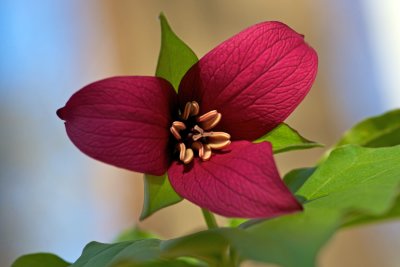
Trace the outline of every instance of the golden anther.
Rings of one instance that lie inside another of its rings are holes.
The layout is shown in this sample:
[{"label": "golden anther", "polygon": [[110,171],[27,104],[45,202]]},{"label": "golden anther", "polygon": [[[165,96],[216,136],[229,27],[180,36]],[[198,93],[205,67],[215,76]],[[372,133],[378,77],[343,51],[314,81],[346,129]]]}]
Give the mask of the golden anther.
[{"label": "golden anther", "polygon": [[213,120],[218,113],[217,110],[214,110],[210,111],[204,114],[197,118],[197,122],[204,122],[209,120]]},{"label": "golden anther", "polygon": [[[205,161],[210,159],[212,155],[212,150],[220,150],[226,147],[231,143],[230,139],[231,137],[228,133],[222,132],[215,132],[211,131],[220,121],[222,117],[221,113],[217,112],[217,110],[212,110],[198,117],[200,110],[200,105],[195,101],[187,102],[181,116],[182,121],[174,121],[170,129],[173,136],[178,140],[177,149],[179,152],[179,160],[185,164],[188,164],[194,160],[194,149],[201,160]],[[190,117],[195,117],[196,125],[193,119],[188,120]],[[187,149],[186,145],[190,145],[191,147]]]},{"label": "golden anther", "polygon": [[186,147],[184,143],[179,143],[178,145],[178,149],[180,153],[179,154],[179,158],[182,162],[185,158]]},{"label": "golden anther", "polygon": [[192,108],[192,104],[191,102],[187,102],[185,106],[184,110],[181,116],[181,117],[183,120],[187,120],[188,119]]},{"label": "golden anther", "polygon": [[180,131],[181,130],[185,130],[186,128],[186,126],[183,122],[179,121],[174,121],[172,124],[173,127]]},{"label": "golden anther", "polygon": [[191,101],[193,102],[190,104],[192,104],[190,112],[190,116],[194,116],[198,115],[198,114],[200,110],[199,104],[195,101]]},{"label": "golden anther", "polygon": [[197,125],[195,125],[193,129],[197,131],[198,133],[203,134],[204,132],[204,130],[200,127]]},{"label": "golden anther", "polygon": [[223,141],[230,140],[231,136],[227,133],[223,132],[210,132],[209,136],[208,134],[207,136],[209,141]]},{"label": "golden anther", "polygon": [[172,127],[171,125],[170,130],[172,134],[175,138],[177,140],[181,140],[181,135],[179,133],[178,129],[173,126]]},{"label": "golden anther", "polygon": [[195,142],[192,144],[192,148],[198,151],[198,154],[200,158],[204,161],[209,160],[212,154],[211,148],[209,145],[201,143],[202,142]]},{"label": "golden anther", "polygon": [[220,121],[222,116],[221,113],[219,113],[211,120],[212,119],[202,122],[201,125],[204,130],[209,130],[215,127]]},{"label": "golden anther", "polygon": [[199,153],[199,157],[204,161],[208,160],[210,159],[212,154],[212,150],[210,146],[207,144],[203,145],[204,151],[201,156]]},{"label": "golden anther", "polygon": [[198,141],[199,140],[203,137],[202,134],[196,134],[192,136],[192,140],[194,141]]},{"label": "golden anther", "polygon": [[189,148],[185,150],[185,155],[183,160],[182,160],[184,164],[188,164],[193,160],[194,156],[193,150],[190,148]]},{"label": "golden anther", "polygon": [[228,146],[231,142],[230,140],[219,140],[215,141],[212,141],[207,144],[209,145],[211,149],[218,150],[220,150]]}]

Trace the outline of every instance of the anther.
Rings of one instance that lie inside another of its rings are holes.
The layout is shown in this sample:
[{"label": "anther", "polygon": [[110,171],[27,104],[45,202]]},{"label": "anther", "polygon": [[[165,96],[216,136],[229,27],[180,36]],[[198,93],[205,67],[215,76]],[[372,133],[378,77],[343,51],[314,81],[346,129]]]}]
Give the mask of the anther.
[{"label": "anther", "polygon": [[179,158],[184,164],[188,164],[192,161],[194,157],[194,153],[192,149],[190,148],[186,148],[185,144],[183,143],[179,143],[177,147],[177,148],[179,151]]},{"label": "anther", "polygon": [[181,140],[181,135],[179,133],[178,129],[173,126],[172,127],[171,125],[170,130],[172,134],[175,138],[177,140]]},{"label": "anther", "polygon": [[200,139],[204,136],[201,134],[196,134],[192,136],[192,140],[195,141],[201,140]]},{"label": "anther", "polygon": [[212,154],[212,150],[210,146],[207,144],[206,144],[202,147],[204,147],[204,151],[202,155],[201,156],[199,155],[200,158],[204,161],[208,160],[210,159]]},{"label": "anther", "polygon": [[202,122],[212,119],[218,114],[217,110],[213,110],[211,111],[210,111],[204,114],[197,118],[197,122]]},{"label": "anther", "polygon": [[200,158],[204,161],[205,161],[211,158],[212,153],[211,148],[210,146],[206,144],[202,144],[201,142],[195,142],[192,144],[192,148],[198,151],[198,154]]},{"label": "anther", "polygon": [[204,135],[205,134],[203,129],[201,128],[197,125],[196,124],[193,128],[193,130],[197,131],[198,133],[199,134],[194,134],[192,137],[193,141],[196,141],[202,138]]},{"label": "anther", "polygon": [[198,114],[200,110],[199,104],[195,101],[191,101],[193,102],[190,104],[192,104],[190,114],[190,116],[194,116],[198,115]]},{"label": "anther", "polygon": [[203,134],[204,132],[204,130],[200,127],[197,125],[195,125],[193,129],[197,131],[198,133]]},{"label": "anther", "polygon": [[[216,111],[218,110],[212,110],[198,117],[200,110],[199,104],[195,101],[187,102],[183,111],[180,116],[182,121],[174,121],[170,128],[171,133],[178,142],[177,146],[177,150],[179,153],[179,160],[185,164],[188,164],[193,161],[195,152],[201,160],[205,161],[210,159],[212,155],[212,150],[220,150],[225,148],[231,143],[230,139],[231,137],[228,133],[222,132],[216,132],[210,131],[220,122],[222,115]],[[186,147],[188,144],[189,148]]]},{"label": "anther", "polygon": [[215,110],[213,110],[199,117],[197,121],[200,123],[201,127],[205,130],[209,130],[215,127],[220,121],[222,117],[221,113],[219,113]]},{"label": "anther", "polygon": [[228,146],[231,142],[230,140],[226,140],[224,141],[219,141],[209,142],[208,145],[209,145],[211,149],[218,150],[220,150]]},{"label": "anther", "polygon": [[208,138],[207,138],[209,146],[213,149],[218,150],[222,149],[226,147],[231,143],[230,139],[231,137],[228,133],[222,132],[212,132],[212,135],[208,136]]},{"label": "anther", "polygon": [[192,109],[192,104],[191,102],[187,102],[185,106],[184,110],[181,116],[181,117],[183,120],[187,120],[188,119]]},{"label": "anther", "polygon": [[185,155],[183,160],[182,160],[184,164],[188,164],[193,160],[194,156],[193,150],[190,148],[189,148],[185,150]]},{"label": "anther", "polygon": [[231,137],[230,134],[223,132],[210,132],[210,135],[206,135],[209,137],[209,141],[211,138],[211,140],[218,141],[223,141],[230,140]]},{"label": "anther", "polygon": [[185,158],[186,147],[184,143],[179,143],[178,145],[178,149],[180,153],[179,154],[179,158],[182,162]]},{"label": "anther", "polygon": [[178,130],[185,130],[186,128],[186,126],[183,122],[179,121],[174,121],[172,124],[172,126]]}]

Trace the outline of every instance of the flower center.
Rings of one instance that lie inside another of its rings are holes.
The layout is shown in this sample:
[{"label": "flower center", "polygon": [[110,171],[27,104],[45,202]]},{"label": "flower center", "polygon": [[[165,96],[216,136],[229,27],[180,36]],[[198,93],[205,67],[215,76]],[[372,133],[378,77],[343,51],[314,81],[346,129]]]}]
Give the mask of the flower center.
[{"label": "flower center", "polygon": [[199,104],[195,101],[187,102],[183,111],[180,116],[181,120],[174,121],[170,129],[171,133],[177,141],[176,150],[179,154],[179,160],[188,165],[193,159],[196,153],[203,161],[209,160],[212,154],[212,150],[220,150],[226,147],[231,143],[229,134],[224,132],[215,132],[211,131],[220,121],[222,115],[215,110],[210,111],[200,116],[198,115],[200,111]]}]

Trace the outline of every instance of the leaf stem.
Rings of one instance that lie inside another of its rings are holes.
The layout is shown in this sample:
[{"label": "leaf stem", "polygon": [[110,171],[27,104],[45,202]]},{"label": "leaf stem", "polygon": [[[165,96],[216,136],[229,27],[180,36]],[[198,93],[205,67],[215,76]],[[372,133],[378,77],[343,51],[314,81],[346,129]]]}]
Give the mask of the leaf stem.
[{"label": "leaf stem", "polygon": [[208,229],[213,229],[218,228],[218,225],[215,218],[214,214],[207,210],[208,209],[201,208],[203,216],[207,225]]},{"label": "leaf stem", "polygon": [[222,255],[222,257],[221,266],[228,267],[239,267],[240,263],[239,257],[235,249],[233,249],[229,244],[226,248],[225,252]]},{"label": "leaf stem", "polygon": [[237,252],[234,248],[230,247],[230,257],[232,264],[233,267],[238,267],[240,265],[240,261],[239,256]]}]

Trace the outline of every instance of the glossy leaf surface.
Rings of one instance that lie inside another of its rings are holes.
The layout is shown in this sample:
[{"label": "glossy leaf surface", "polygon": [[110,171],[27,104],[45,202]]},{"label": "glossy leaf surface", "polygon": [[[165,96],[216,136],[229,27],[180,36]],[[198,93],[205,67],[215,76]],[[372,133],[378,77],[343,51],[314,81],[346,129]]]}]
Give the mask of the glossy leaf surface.
[{"label": "glossy leaf surface", "polygon": [[361,212],[365,212],[372,215],[381,215],[389,209],[397,196],[400,179],[400,146],[389,147],[385,148],[366,148],[349,145],[334,150],[327,159],[313,174],[297,192],[296,195],[302,196],[308,201],[310,206],[327,209],[334,209],[343,212],[357,211]]},{"label": "glossy leaf surface", "polygon": [[145,175],[144,180],[144,188],[145,192],[144,203],[140,219],[143,220],[151,215],[157,211],[168,206],[175,204],[181,201],[182,199],[174,190],[169,182],[167,174],[163,175],[164,176]]},{"label": "glossy leaf surface", "polygon": [[12,265],[11,267],[65,267],[70,266],[70,264],[59,257],[55,255],[48,253],[37,253],[35,254],[30,254],[19,257]]},{"label": "glossy leaf surface", "polygon": [[156,76],[161,77],[169,81],[177,91],[181,80],[184,75],[191,66],[198,61],[198,59],[194,52],[175,34],[169,25],[167,20],[163,14],[160,14],[161,32],[161,46],[156,72]]},{"label": "glossy leaf surface", "polygon": [[285,152],[293,150],[307,149],[317,147],[322,147],[323,145],[309,140],[303,137],[295,130],[285,123],[281,123],[275,128],[270,132],[254,141],[256,143],[267,141],[271,143],[275,154],[278,153]]},{"label": "glossy leaf surface", "polygon": [[400,144],[400,109],[397,109],[378,116],[369,118],[360,122],[346,132],[341,140],[337,144],[336,146],[339,146],[347,144],[356,144],[367,147],[380,147],[391,146],[395,145]]}]

